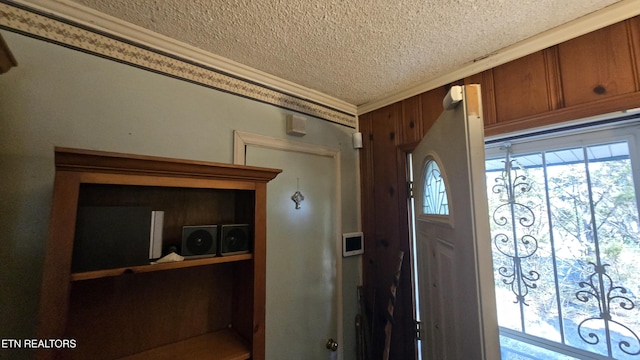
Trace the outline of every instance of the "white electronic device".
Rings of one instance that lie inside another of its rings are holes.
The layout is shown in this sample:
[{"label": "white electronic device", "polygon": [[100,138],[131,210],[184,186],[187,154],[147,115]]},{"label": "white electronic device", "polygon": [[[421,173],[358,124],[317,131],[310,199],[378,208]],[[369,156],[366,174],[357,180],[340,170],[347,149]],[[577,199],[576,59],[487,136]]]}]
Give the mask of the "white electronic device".
[{"label": "white electronic device", "polygon": [[344,257],[362,254],[364,253],[364,249],[363,232],[353,232],[351,233],[345,233],[341,236],[343,236],[343,255]]},{"label": "white electronic device", "polygon": [[149,259],[158,259],[162,257],[163,243],[163,235],[164,215],[164,211],[152,211],[151,219],[150,234],[150,238]]}]

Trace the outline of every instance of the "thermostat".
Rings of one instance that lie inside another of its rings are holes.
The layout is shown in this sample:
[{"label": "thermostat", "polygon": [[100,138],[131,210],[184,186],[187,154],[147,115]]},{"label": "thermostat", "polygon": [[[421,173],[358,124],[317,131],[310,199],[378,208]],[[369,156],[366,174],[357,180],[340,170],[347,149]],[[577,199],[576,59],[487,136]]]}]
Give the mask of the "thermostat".
[{"label": "thermostat", "polygon": [[343,255],[344,257],[363,254],[364,252],[363,232],[353,232],[351,233],[345,233],[341,236],[343,236]]}]

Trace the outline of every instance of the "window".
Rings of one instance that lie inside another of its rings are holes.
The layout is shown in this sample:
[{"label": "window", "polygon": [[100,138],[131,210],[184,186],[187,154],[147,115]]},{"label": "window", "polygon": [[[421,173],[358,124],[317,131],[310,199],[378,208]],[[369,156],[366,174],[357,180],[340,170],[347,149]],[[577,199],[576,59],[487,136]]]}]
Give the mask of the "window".
[{"label": "window", "polygon": [[442,215],[448,215],[449,211],[447,195],[445,184],[439,167],[435,160],[432,159],[427,162],[425,170],[425,174],[423,205],[423,214]]},{"label": "window", "polygon": [[501,334],[502,359],[640,359],[640,226],[638,210],[639,153],[636,144],[640,136],[640,125],[610,126],[603,128],[581,129],[579,133],[549,134],[542,137],[495,141],[487,147],[486,170],[498,317]]}]

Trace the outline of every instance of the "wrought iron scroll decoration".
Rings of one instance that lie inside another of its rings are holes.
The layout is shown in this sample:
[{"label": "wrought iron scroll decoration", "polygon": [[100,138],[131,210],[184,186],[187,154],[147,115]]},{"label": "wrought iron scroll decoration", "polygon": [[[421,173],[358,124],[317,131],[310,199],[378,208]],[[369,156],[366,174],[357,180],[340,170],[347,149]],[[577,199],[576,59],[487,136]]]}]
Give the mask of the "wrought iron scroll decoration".
[{"label": "wrought iron scroll decoration", "polygon": [[536,281],[540,279],[540,274],[534,270],[524,270],[523,265],[523,260],[534,255],[538,248],[538,242],[536,238],[526,234],[518,237],[518,224],[523,228],[529,228],[535,224],[535,216],[530,207],[517,201],[518,195],[531,191],[531,186],[517,161],[511,158],[511,144],[507,143],[500,148],[506,151],[505,167],[501,175],[495,179],[496,184],[492,188],[493,193],[500,195],[501,204],[493,211],[492,218],[495,224],[501,227],[511,225],[508,229],[495,235],[493,241],[498,252],[510,259],[510,266],[501,266],[498,270],[504,284],[509,285],[516,298],[515,303],[528,306],[525,299],[531,289],[537,288]]},{"label": "wrought iron scroll decoration", "polygon": [[[623,352],[629,355],[636,355],[640,354],[640,338],[627,326],[613,319],[610,310],[613,301],[619,301],[620,308],[629,311],[635,308],[634,300],[622,295],[628,293],[627,289],[621,286],[614,286],[612,278],[606,273],[606,268],[609,264],[599,265],[590,262],[594,269],[593,273],[589,277],[589,282],[583,281],[579,283],[580,288],[586,289],[576,292],[576,296],[579,301],[586,303],[591,299],[596,299],[600,312],[599,316],[592,316],[580,322],[578,326],[578,334],[583,341],[594,346],[600,342],[600,337],[593,331],[589,331],[582,327],[586,324],[602,320],[604,325],[608,355],[612,357],[612,341],[610,331],[611,323],[615,324],[620,328],[625,329],[630,338],[635,338],[637,351],[633,352],[631,344],[626,340],[621,340],[618,344],[618,348]],[[587,333],[585,338],[584,333]]]},{"label": "wrought iron scroll decoration", "polygon": [[[600,338],[594,330],[588,331],[585,324],[603,321],[608,357],[613,357],[612,343],[618,340],[613,340],[611,334],[613,324],[618,330],[623,329],[625,338],[618,341],[618,347],[623,353],[634,356],[640,354],[640,338],[632,329],[612,318],[611,304],[616,301],[622,310],[631,311],[635,306],[635,302],[627,296],[628,290],[622,286],[614,285],[613,280],[607,273],[606,268],[611,265],[602,263],[601,258],[599,238],[597,230],[594,234],[595,262],[588,262],[593,268],[593,272],[589,275],[588,280],[579,282],[579,287],[584,290],[577,291],[575,295],[578,300],[586,304],[590,300],[594,298],[597,302],[599,315],[589,317],[580,322],[577,329],[578,334],[583,341],[594,346],[600,342]],[[587,170],[587,179],[591,209],[591,226],[596,229],[595,212],[593,204],[593,197],[590,174]],[[586,165],[588,165],[587,149],[583,147],[583,153]],[[635,341],[633,348],[629,340]],[[586,338],[583,334],[588,333]]]}]

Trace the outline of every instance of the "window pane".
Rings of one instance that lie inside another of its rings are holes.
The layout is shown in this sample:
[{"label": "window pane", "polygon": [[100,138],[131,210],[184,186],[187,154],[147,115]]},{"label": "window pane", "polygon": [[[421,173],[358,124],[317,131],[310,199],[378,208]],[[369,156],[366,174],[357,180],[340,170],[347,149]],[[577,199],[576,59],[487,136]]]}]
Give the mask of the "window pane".
[{"label": "window pane", "polygon": [[545,194],[545,177],[542,152],[510,157],[511,166],[507,174],[504,159],[502,172],[488,173],[487,183],[494,185],[488,195],[492,218],[491,226],[494,254],[494,264],[499,320],[501,326],[557,341],[561,341],[561,336],[557,303],[554,268]]},{"label": "window pane", "polygon": [[[626,309],[634,306],[634,294],[640,286],[638,259],[640,235],[638,228],[638,216],[627,142],[592,146],[587,149],[590,161],[588,167],[591,183],[596,242],[594,250],[595,263],[602,265],[601,283],[602,289],[606,292],[605,303],[610,319],[605,322],[599,315],[595,320],[582,320],[584,326],[601,327],[609,326],[613,356],[617,358],[626,358],[624,350],[631,353],[640,352],[640,344],[633,337],[640,333],[640,315],[637,308],[631,311]],[[589,300],[596,311],[600,311],[597,298],[592,296]],[[592,264],[589,274],[595,274],[596,268]],[[600,339],[606,345],[606,332]],[[619,348],[625,341],[631,345]],[[592,312],[586,319],[594,316]],[[606,346],[602,351],[606,355]]]},{"label": "window pane", "polygon": [[589,203],[589,195],[584,158],[584,151],[580,148],[547,152],[546,157],[551,160],[547,169],[547,177],[549,196],[549,215],[552,225],[558,276],[558,289],[561,302],[560,312],[562,312],[566,343],[581,348],[583,341],[577,337],[577,325],[584,316],[584,312],[589,312],[582,303],[576,298],[575,294],[579,289],[579,283],[587,278],[587,254],[592,252],[591,248],[593,233],[590,225],[591,213]]},{"label": "window pane", "polygon": [[429,160],[426,167],[425,172],[423,208],[423,214],[448,215],[449,213],[447,194],[444,182],[441,173],[440,168],[434,160]]}]

